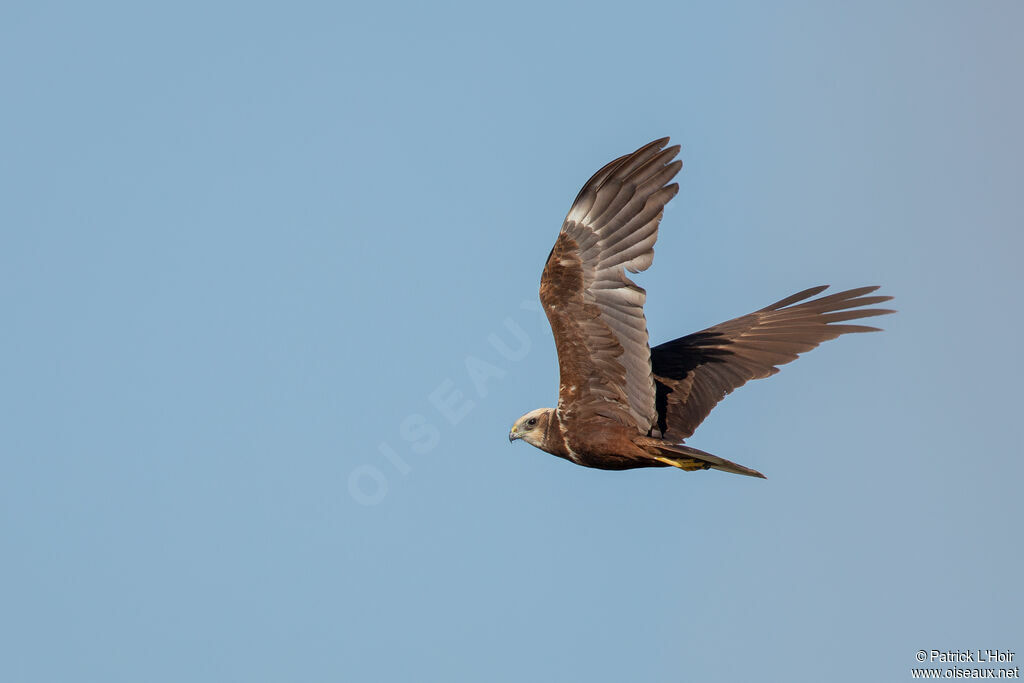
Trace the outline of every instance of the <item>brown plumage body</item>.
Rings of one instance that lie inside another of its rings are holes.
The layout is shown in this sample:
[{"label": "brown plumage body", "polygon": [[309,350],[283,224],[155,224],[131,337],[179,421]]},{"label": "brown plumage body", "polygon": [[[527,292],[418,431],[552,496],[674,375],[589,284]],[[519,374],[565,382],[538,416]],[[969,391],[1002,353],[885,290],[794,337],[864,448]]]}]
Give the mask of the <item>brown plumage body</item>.
[{"label": "brown plumage body", "polygon": [[586,183],[573,204],[544,267],[539,294],[556,342],[560,372],[559,407],[532,411],[515,422],[509,440],[521,439],[549,453],[584,466],[610,470],[672,466],[687,470],[711,468],[763,478],[759,472],[683,444],[722,397],[749,380],[769,376],[802,353],[843,333],[873,331],[878,328],[840,323],[892,312],[885,309],[860,308],[891,299],[871,294],[877,287],[864,287],[814,299],[826,286],[808,289],[764,308],[697,333],[650,348],[643,311],[645,292],[624,274],[645,270],[653,261],[653,249],[664,206],[678,192],[678,184],[669,184],[680,168],[677,145],[666,149],[667,137],[607,164]]}]

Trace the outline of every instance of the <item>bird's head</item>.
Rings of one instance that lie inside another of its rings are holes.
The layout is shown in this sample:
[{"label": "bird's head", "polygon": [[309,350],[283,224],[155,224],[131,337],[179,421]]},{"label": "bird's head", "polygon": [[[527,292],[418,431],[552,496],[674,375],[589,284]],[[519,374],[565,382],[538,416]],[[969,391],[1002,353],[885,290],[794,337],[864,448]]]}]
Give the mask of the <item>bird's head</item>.
[{"label": "bird's head", "polygon": [[538,448],[543,448],[545,432],[556,410],[550,408],[541,408],[527,413],[517,420],[510,431],[509,438],[510,442],[521,439]]}]

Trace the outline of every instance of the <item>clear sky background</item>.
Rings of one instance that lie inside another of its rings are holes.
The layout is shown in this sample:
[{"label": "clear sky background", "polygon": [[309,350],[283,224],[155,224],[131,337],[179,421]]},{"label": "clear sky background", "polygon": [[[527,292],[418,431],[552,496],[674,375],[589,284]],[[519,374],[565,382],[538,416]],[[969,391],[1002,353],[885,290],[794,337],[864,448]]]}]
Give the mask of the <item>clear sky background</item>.
[{"label": "clear sky background", "polygon": [[[448,4],[236,3],[5,3],[0,19],[0,681],[906,681],[918,649],[1010,649],[1024,659],[1022,560],[1021,304],[1024,10],[1020,2]],[[580,184],[607,161],[664,134],[682,145],[681,192],[666,210],[653,268],[642,275],[651,340],[661,342],[753,310],[811,285],[882,285],[900,312],[883,320],[885,333],[842,337],[727,398],[689,443],[765,472],[769,479],[662,470],[606,472],[581,468],[506,438],[515,417],[556,401],[557,364],[548,326],[536,307],[540,269]],[[464,413],[455,425],[436,404],[440,397]]]}]

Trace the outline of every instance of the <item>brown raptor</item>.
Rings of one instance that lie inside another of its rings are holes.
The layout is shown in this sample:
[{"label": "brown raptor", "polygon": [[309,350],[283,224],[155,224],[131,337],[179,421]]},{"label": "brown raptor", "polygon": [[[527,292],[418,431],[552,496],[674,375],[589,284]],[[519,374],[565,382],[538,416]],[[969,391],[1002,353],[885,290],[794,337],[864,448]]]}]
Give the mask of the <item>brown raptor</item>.
[{"label": "brown raptor", "polygon": [[720,400],[747,381],[772,375],[784,364],[821,343],[845,333],[873,331],[879,329],[846,322],[893,312],[887,309],[865,308],[891,299],[874,293],[878,287],[863,287],[816,298],[827,286],[812,287],[747,315],[650,348],[643,309],[646,293],[626,276],[649,268],[664,206],[679,190],[672,180],[681,167],[678,146],[666,147],[669,138],[662,138],[607,164],[584,185],[569,211],[541,276],[540,297],[555,338],[560,370],[559,406],[534,410],[517,419],[510,432],[510,441],[521,439],[545,451],[584,466],[610,470],[673,466],[686,470],[713,469],[759,477],[762,473],[683,444]]}]

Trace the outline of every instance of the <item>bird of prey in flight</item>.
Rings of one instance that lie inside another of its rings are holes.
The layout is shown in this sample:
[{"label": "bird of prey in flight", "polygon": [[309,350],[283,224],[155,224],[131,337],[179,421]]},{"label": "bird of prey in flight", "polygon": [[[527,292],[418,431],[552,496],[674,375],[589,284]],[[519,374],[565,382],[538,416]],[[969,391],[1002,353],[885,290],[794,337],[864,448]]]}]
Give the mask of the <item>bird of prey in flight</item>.
[{"label": "bird of prey in flight", "polygon": [[809,288],[754,312],[650,348],[643,309],[646,293],[626,276],[649,268],[664,206],[679,190],[672,180],[681,167],[678,145],[666,148],[669,139],[663,137],[605,165],[583,187],[569,211],[542,273],[539,295],[555,339],[560,371],[559,406],[534,410],[517,419],[509,434],[510,441],[521,439],[546,452],[587,467],[611,470],[672,466],[685,470],[711,469],[763,478],[760,472],[683,444],[721,399],[748,381],[769,376],[801,354],[844,333],[879,330],[846,322],[892,312],[890,309],[866,308],[892,298],[873,294],[878,287],[862,287],[816,298],[827,286]]}]

